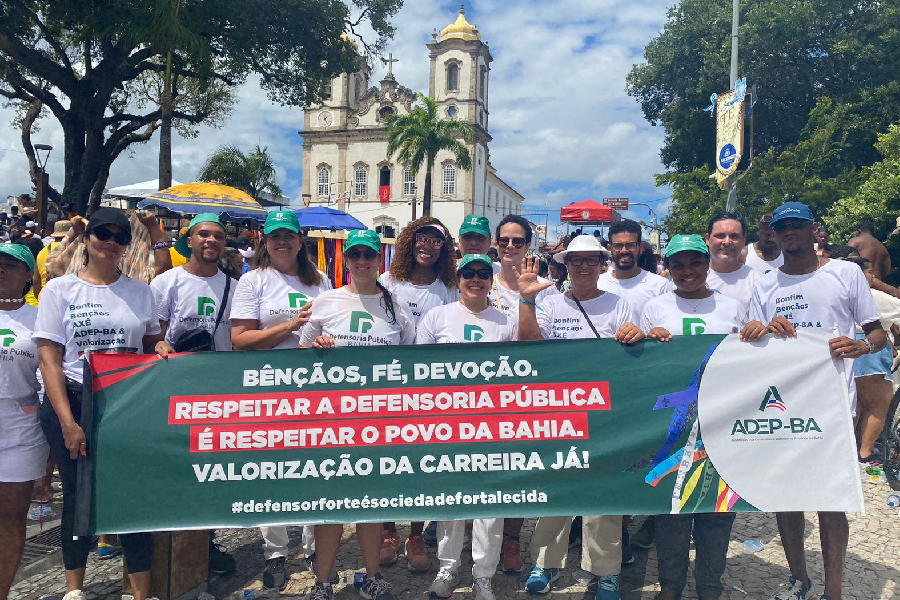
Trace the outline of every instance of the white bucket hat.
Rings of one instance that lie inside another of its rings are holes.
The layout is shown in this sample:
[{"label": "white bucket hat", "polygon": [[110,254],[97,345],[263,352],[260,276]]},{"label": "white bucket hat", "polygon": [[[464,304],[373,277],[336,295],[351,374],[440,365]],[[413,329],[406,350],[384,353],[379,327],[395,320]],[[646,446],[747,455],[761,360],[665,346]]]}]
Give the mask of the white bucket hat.
[{"label": "white bucket hat", "polygon": [[611,253],[601,246],[597,238],[592,235],[583,234],[575,237],[569,244],[566,250],[558,252],[553,255],[554,260],[559,263],[564,263],[566,255],[573,252],[599,252],[608,257]]}]

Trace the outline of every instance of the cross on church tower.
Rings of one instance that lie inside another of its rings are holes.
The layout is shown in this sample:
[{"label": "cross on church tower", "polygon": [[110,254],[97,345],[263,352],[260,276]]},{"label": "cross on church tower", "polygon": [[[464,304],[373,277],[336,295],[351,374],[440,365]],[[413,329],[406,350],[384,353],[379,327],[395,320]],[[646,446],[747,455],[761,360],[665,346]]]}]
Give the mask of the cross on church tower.
[{"label": "cross on church tower", "polygon": [[393,59],[392,54],[393,53],[389,53],[389,58],[387,59],[381,58],[382,62],[388,65],[388,69],[387,78],[391,79],[393,78],[392,69],[392,64],[400,61],[397,59]]}]

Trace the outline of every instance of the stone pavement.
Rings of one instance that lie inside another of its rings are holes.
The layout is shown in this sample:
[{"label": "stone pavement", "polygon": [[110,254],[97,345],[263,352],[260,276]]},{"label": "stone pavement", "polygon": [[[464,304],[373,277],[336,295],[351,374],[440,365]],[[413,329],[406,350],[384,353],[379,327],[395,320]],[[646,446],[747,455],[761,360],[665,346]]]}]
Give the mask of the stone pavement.
[{"label": "stone pavement", "polygon": [[[900,516],[897,508],[887,507],[887,498],[891,491],[887,484],[863,481],[868,515],[850,515],[850,539],[844,575],[844,600],[900,600]],[[724,600],[766,600],[789,576],[773,514],[738,514],[729,548],[728,568],[724,576]],[[260,583],[264,566],[258,530],[220,530],[216,539],[237,559],[238,571],[231,577],[211,577],[208,591],[218,600],[238,600],[244,598],[244,589],[255,589],[257,598],[298,600],[308,593],[314,579],[306,569],[300,545],[300,528],[290,528],[292,553],[287,565],[290,583],[282,594],[265,592]],[[652,600],[658,590],[656,552],[652,550],[635,552],[636,561],[622,568],[621,585],[623,600]],[[121,557],[101,562],[92,554],[87,569],[86,596],[89,600],[120,598]],[[62,566],[49,564],[46,568],[17,583],[12,590],[10,600],[35,600],[47,595],[59,600],[65,592]],[[434,572],[420,576],[408,572],[402,555],[397,564],[383,570],[385,578],[392,583],[395,595],[402,599],[426,600]],[[336,588],[335,598],[342,600],[359,599],[352,585],[354,572],[362,566],[353,528],[347,526],[338,560],[341,582]],[[548,600],[591,600],[594,593],[572,579],[572,572],[579,564],[579,549],[570,551],[568,564]],[[806,548],[811,578],[821,587],[823,580],[823,567],[815,514],[807,514]],[[497,599],[524,599],[530,596],[522,589],[527,574],[518,576],[497,574],[492,581]],[[454,600],[471,599],[471,559],[466,550],[461,571],[461,584],[453,595]],[[535,522],[528,519],[522,537],[524,557],[530,567],[528,543]],[[755,554],[743,554],[743,542],[750,539],[759,540],[766,548]],[[696,599],[689,572],[689,588],[685,590],[684,600]],[[429,549],[435,571],[438,567],[433,548]],[[641,524],[637,519],[630,528],[635,529]],[[400,524],[401,535],[408,531]]]}]

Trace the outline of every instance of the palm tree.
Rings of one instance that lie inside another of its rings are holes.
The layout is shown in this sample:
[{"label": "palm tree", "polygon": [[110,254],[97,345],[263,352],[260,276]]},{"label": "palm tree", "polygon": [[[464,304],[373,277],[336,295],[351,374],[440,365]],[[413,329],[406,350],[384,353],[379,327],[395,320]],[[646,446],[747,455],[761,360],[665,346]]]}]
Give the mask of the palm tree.
[{"label": "palm tree", "polygon": [[[468,150],[460,138],[466,142],[471,142],[473,138],[473,130],[468,122],[456,119],[439,119],[438,114],[438,102],[432,98],[419,93],[419,103],[406,115],[388,115],[385,120],[389,138],[386,156],[390,159],[395,153],[399,162],[409,165],[410,172],[415,176],[424,163],[426,167],[426,173],[423,197],[423,216],[431,216],[431,188],[432,174],[437,154],[442,150],[449,150],[454,154],[457,166],[465,171],[471,168],[471,158]],[[413,200],[412,217],[416,219],[416,204]]]},{"label": "palm tree", "polygon": [[282,192],[276,181],[276,169],[275,164],[266,147],[261,148],[258,144],[250,154],[245,154],[237,147],[233,145],[226,145],[219,148],[208,157],[197,176],[199,181],[213,181],[243,190],[259,201],[262,192],[267,192],[276,198],[281,196]]}]

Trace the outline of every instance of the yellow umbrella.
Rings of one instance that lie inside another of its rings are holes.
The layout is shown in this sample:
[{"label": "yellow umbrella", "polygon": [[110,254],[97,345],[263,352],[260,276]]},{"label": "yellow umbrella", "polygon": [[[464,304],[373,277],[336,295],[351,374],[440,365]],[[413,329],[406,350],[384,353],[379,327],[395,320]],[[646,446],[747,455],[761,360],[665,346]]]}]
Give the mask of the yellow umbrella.
[{"label": "yellow umbrella", "polygon": [[238,220],[253,219],[261,222],[265,220],[268,213],[256,200],[241,190],[221,184],[208,182],[198,182],[173,186],[160,191],[146,198],[138,203],[137,208],[145,208],[153,206],[161,207],[180,214],[195,215],[201,213],[208,212]]}]

